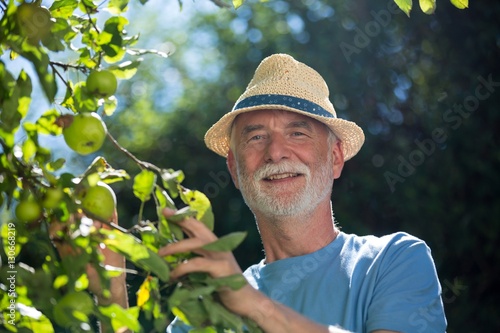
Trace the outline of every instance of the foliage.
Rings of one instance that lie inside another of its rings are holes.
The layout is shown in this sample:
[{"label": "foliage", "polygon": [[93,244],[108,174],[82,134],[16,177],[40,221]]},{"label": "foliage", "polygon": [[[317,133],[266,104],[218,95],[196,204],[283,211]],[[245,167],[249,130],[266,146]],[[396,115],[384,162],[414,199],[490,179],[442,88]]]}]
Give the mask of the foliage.
[{"label": "foliage", "polygon": [[[143,116],[148,108],[126,109],[134,103],[153,103],[148,95],[138,101],[129,101],[126,92],[133,82],[138,68],[146,66],[141,57],[152,55],[164,60],[168,55],[152,49],[135,48],[140,41],[138,35],[127,36],[124,29],[130,23],[124,15],[129,6],[128,1],[110,1],[97,5],[91,1],[59,0],[51,3],[49,23],[43,15],[32,23],[16,19],[19,4],[0,2],[3,14],[0,24],[1,51],[12,59],[23,58],[33,65],[36,79],[25,69],[14,75],[7,61],[0,62],[1,144],[1,205],[10,210],[25,201],[39,203],[43,211],[31,221],[23,222],[14,217],[2,224],[2,240],[7,264],[15,263],[16,294],[10,294],[10,266],[2,267],[2,297],[0,301],[5,328],[12,331],[25,328],[34,332],[50,332],[62,327],[93,330],[87,323],[96,318],[114,329],[125,326],[139,331],[144,317],[158,331],[163,331],[172,313],[202,327],[208,323],[237,329],[243,327],[242,319],[229,314],[216,302],[215,289],[222,284],[237,288],[242,282],[237,276],[225,280],[214,280],[205,275],[193,274],[178,283],[169,282],[169,270],[190,255],[162,258],[155,254],[158,247],[183,237],[174,219],[166,221],[158,210],[176,205],[186,207],[176,215],[177,219],[194,214],[206,223],[213,225],[212,209],[207,197],[200,192],[186,188],[185,182],[207,190],[207,173],[218,190],[228,187],[229,177],[220,173],[224,166],[220,159],[210,163],[211,157],[200,144],[203,130],[230,107],[227,101],[235,99],[245,83],[237,80],[249,78],[256,62],[270,52],[287,52],[315,60],[319,71],[323,73],[331,65],[350,68],[337,79],[328,78],[333,84],[334,100],[349,100],[356,109],[375,109],[374,100],[382,100],[385,104],[416,109],[444,87],[437,84],[430,86],[437,73],[424,60],[414,61],[413,49],[430,52],[428,44],[413,46],[411,38],[403,46],[410,66],[389,51],[392,42],[408,32],[394,15],[392,23],[398,27],[374,37],[370,46],[358,48],[351,56],[360,56],[348,67],[344,56],[331,60],[332,46],[341,44],[343,27],[349,22],[330,21],[328,7],[315,8],[311,5],[289,3],[285,12],[277,8],[285,2],[260,4],[250,16],[240,1],[231,1],[235,7],[242,6],[241,16],[248,24],[248,32],[266,31],[266,38],[247,39],[235,46],[241,37],[227,29],[226,22],[235,18],[229,11],[219,12],[213,17],[194,17],[192,24],[201,27],[200,32],[215,29],[220,41],[219,54],[227,75],[215,84],[194,79],[182,81],[190,95],[179,102],[179,113],[166,116],[165,137],[149,141],[168,142],[171,147],[168,163],[188,166],[189,176],[184,179],[184,172],[157,167],[165,162],[158,154],[157,147],[129,146],[143,157],[141,161],[118,143],[144,132],[143,124],[134,124],[133,113]],[[438,263],[450,258],[440,254],[443,228],[434,233],[413,229],[421,221],[410,218],[422,214],[430,220],[439,209],[430,204],[427,216],[420,208],[424,202],[407,207],[407,212],[397,209],[402,204],[393,196],[384,201],[383,189],[387,184],[374,180],[378,174],[366,170],[374,152],[380,151],[397,132],[388,115],[379,110],[377,115],[357,114],[364,128],[373,128],[378,122],[393,128],[387,132],[369,135],[379,139],[378,144],[369,143],[343,177],[349,179],[349,174],[363,174],[358,180],[340,181],[337,192],[350,194],[334,199],[342,220],[352,221],[351,230],[381,232],[392,228],[389,224],[402,217],[408,218],[401,226],[429,239],[432,248],[436,248]],[[106,148],[106,159],[97,157],[80,176],[62,172],[65,162],[62,158],[54,160],[50,150],[40,145],[41,136],[60,136],[73,115],[98,112],[118,140],[106,133],[112,148]],[[137,268],[126,272],[138,282],[135,304],[128,309],[121,309],[118,305],[96,306],[88,295],[87,265],[95,267],[105,287],[116,273],[112,268],[102,266],[102,255],[96,250],[102,242],[125,257]],[[121,189],[131,182],[131,195],[120,191],[118,209],[128,221],[140,221],[125,229],[110,223],[111,229],[94,229],[89,219],[82,215],[81,194],[100,181]],[[252,218],[235,192],[227,188],[227,196],[212,191],[210,198],[217,196],[219,219],[231,223],[212,226],[223,231],[251,223]],[[115,96],[95,96],[87,88],[86,75],[97,69],[108,70],[120,80],[124,91],[120,104]],[[423,184],[430,171],[415,174],[405,185],[413,181],[416,187],[404,186],[400,197],[415,201],[421,192],[431,191],[433,201],[443,199]],[[33,122],[27,119],[35,84],[40,84],[52,107],[44,112]],[[401,85],[402,77],[395,74],[403,72],[415,82],[419,97],[408,101],[397,100],[393,93]],[[244,243],[240,257],[243,263],[255,262],[260,246],[256,232],[248,230],[254,243]],[[361,28],[369,14],[345,5],[336,9],[360,22]],[[236,233],[211,246],[232,249],[241,241],[242,234]],[[301,17],[305,25],[303,31],[283,33],[283,27],[294,17]],[[434,126],[408,122],[403,125],[410,133],[430,131]],[[404,142],[390,146],[402,154],[414,138],[402,136]],[[422,11],[429,14],[436,9],[434,1],[419,1]],[[428,42],[436,53],[440,44],[439,34],[428,34]],[[371,94],[359,88],[360,82],[380,82]],[[409,16],[411,1],[395,0],[396,4]],[[464,242],[461,249],[450,247],[462,256],[474,243]],[[15,325],[9,324],[13,297],[15,297]],[[125,129],[110,125],[109,119],[126,122]],[[199,105],[221,112],[200,114]],[[465,8],[469,2],[452,0],[454,7]],[[414,39],[422,41],[417,34],[427,32],[416,24]],[[182,61],[171,57],[169,61],[183,71]],[[48,26],[51,34],[32,33]],[[444,277],[454,278],[461,275],[450,270]],[[459,216],[465,209],[458,206],[452,216]],[[368,202],[366,209],[359,212],[359,202]],[[212,1],[226,8],[230,1]],[[347,107],[341,103],[337,110],[342,114]],[[113,160],[112,165],[127,166],[116,170],[107,162]],[[155,124],[162,122],[152,115],[150,121]],[[54,205],[51,192],[60,197]],[[377,215],[377,207],[384,207],[382,215]],[[376,216],[382,221],[375,227]],[[115,112],[125,104],[123,112]],[[125,155],[131,162],[122,162]],[[460,176],[452,178],[459,184]],[[420,19],[421,27],[428,25]]]},{"label": "foliage", "polygon": [[[168,163],[184,170],[187,186],[204,192],[211,199],[218,233],[223,234],[232,230],[246,230],[249,236],[235,251],[242,268],[262,260],[262,245],[251,213],[232,184],[224,160],[207,150],[203,143],[203,136],[207,128],[229,110],[250,79],[256,66],[264,56],[277,52],[289,53],[309,64],[323,74],[338,115],[355,121],[365,130],[366,142],[358,155],[346,163],[342,175],[335,183],[332,200],[336,219],[343,232],[380,235],[403,230],[422,238],[431,247],[442,289],[449,333],[463,332],[500,331],[500,322],[495,315],[499,308],[496,295],[500,292],[497,282],[500,270],[494,263],[500,261],[500,252],[496,251],[500,230],[500,199],[498,195],[500,159],[499,151],[500,137],[496,129],[500,115],[497,111],[500,100],[499,34],[500,4],[496,2],[476,2],[467,10],[458,10],[446,1],[440,2],[434,15],[426,15],[415,9],[410,20],[405,14],[390,11],[387,0],[333,3],[329,1],[291,2],[276,1],[243,5],[235,14],[217,12],[195,17],[182,27],[193,37],[176,40],[176,25],[163,27],[154,37],[181,46],[168,60],[182,79],[173,83],[184,91],[171,107],[176,112],[164,112],[164,103],[152,92],[173,90],[174,86],[158,78],[164,73],[172,73],[171,67],[148,63],[141,67],[149,84],[141,85],[146,97],[133,93],[134,82],[123,86],[126,109],[139,113],[133,124],[124,114],[116,114],[116,136],[131,143],[131,148],[147,160],[162,164],[168,157]],[[459,114],[459,107],[474,96],[480,77],[496,82],[488,98],[481,101],[474,112]],[[392,188],[384,176],[390,173],[399,175],[400,164],[411,157],[422,163],[410,170]],[[131,138],[129,127],[155,123],[153,139],[141,140],[142,134],[137,129]],[[448,137],[438,145],[431,134],[437,129],[443,129]],[[200,32],[217,37],[202,45],[196,37]],[[423,153],[417,142],[427,142],[429,147],[422,162],[415,159]],[[357,48],[355,53],[343,55],[341,48],[345,43]],[[209,78],[202,76],[211,65],[221,69]],[[364,45],[360,36],[370,29],[372,33]],[[131,208],[123,213],[134,217],[133,200],[129,199]],[[201,69],[186,61],[199,54],[194,65],[203,64]],[[421,323],[432,317],[422,313]],[[428,139],[436,143],[433,151]],[[422,325],[415,330],[426,331]]]},{"label": "foliage", "polygon": [[[8,67],[9,62],[0,61],[0,133],[1,155],[0,174],[1,204],[8,211],[16,211],[0,226],[5,262],[0,271],[1,279],[0,316],[3,327],[9,331],[55,332],[61,328],[82,331],[94,331],[92,321],[99,320],[111,332],[125,327],[142,332],[139,316],[150,318],[156,331],[164,332],[173,312],[195,327],[220,330],[225,328],[240,332],[245,327],[258,331],[252,323],[229,312],[219,303],[215,295],[218,288],[224,286],[236,289],[243,285],[242,276],[213,279],[204,274],[188,275],[178,282],[170,280],[169,270],[194,254],[188,253],[161,258],[157,253],[158,248],[185,237],[176,223],[188,216],[194,216],[213,230],[213,215],[209,201],[204,194],[181,185],[184,179],[183,172],[164,168],[139,160],[119,144],[108,131],[103,121],[115,112],[118,102],[115,96],[116,78],[127,81],[133,77],[144,55],[151,54],[166,58],[166,54],[150,49],[133,48],[140,36],[126,34],[128,1],[111,1],[98,4],[91,1],[56,0],[47,9],[39,1],[17,4],[12,0],[0,3],[3,13],[0,23],[1,53],[13,60],[21,57],[31,63],[44,94],[53,107],[43,112],[34,122],[27,120],[32,98],[34,80],[23,67],[17,75]],[[100,243],[122,255],[139,270],[126,272],[144,279],[137,293],[137,303],[125,309],[116,304],[106,305],[95,304],[89,292],[89,268],[95,269],[108,297],[111,278],[122,272],[120,268],[104,266]],[[53,159],[51,150],[40,145],[40,136],[61,136],[72,149],[83,155],[92,154],[100,149],[106,135],[116,149],[132,160],[140,171],[134,174],[123,169],[115,169],[101,156],[95,157],[82,175],[76,175],[63,171],[65,159]],[[133,193],[140,203],[138,223],[129,229],[123,228],[108,219],[115,209],[115,195],[108,185],[133,180]],[[232,233],[206,246],[213,251],[231,251],[244,239],[243,233]],[[144,206],[152,202],[158,214],[153,221],[141,217]],[[176,208],[176,202],[184,207],[168,220],[161,214],[164,208]],[[106,224],[108,228],[95,228],[94,220]],[[63,98],[58,102],[58,90],[65,89]]]}]

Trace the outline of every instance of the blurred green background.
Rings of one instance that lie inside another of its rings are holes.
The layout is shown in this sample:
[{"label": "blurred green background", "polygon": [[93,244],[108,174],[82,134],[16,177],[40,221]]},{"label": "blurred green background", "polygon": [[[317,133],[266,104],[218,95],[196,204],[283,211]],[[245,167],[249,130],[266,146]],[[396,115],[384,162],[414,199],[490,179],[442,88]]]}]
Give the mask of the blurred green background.
[{"label": "blurred green background", "polygon": [[[110,131],[120,143],[141,159],[165,168],[182,169],[186,175],[185,186],[204,192],[211,200],[216,218],[216,231],[219,235],[246,229],[250,235],[235,253],[243,269],[263,257],[260,240],[251,214],[231,182],[223,159],[205,148],[203,138],[205,131],[232,106],[251,78],[257,65],[264,57],[274,53],[288,53],[319,71],[329,84],[332,101],[340,117],[355,121],[365,130],[366,142],[359,154],[345,165],[343,176],[334,184],[333,205],[336,219],[344,232],[380,235],[402,230],[424,239],[432,250],[443,290],[443,299],[449,324],[448,332],[500,332],[498,281],[500,275],[498,243],[500,228],[499,172],[500,166],[499,134],[500,116],[500,3],[496,1],[473,1],[467,10],[458,10],[446,0],[438,0],[436,14],[424,15],[415,3],[410,18],[396,8],[391,0],[325,1],[320,0],[248,2],[237,10],[219,9],[210,1],[183,2],[181,9],[178,2],[153,0],[130,11],[130,33],[141,33],[141,46],[172,53],[166,60],[148,55],[135,78],[119,85],[119,110],[107,123]],[[121,225],[130,226],[136,223],[139,201],[132,196],[131,181],[114,186],[118,196]],[[107,143],[102,153],[115,168],[135,170],[136,166]],[[76,169],[93,159],[74,156],[72,163]],[[134,291],[134,277],[129,275],[132,299]],[[154,212],[151,206],[145,216],[154,219]],[[421,314],[423,320],[432,320],[432,315]]]}]

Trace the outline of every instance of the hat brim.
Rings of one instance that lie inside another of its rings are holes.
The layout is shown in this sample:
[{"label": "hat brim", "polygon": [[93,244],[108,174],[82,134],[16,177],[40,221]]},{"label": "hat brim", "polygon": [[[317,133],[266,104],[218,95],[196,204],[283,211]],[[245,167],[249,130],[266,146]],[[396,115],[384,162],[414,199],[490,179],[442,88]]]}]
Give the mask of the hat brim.
[{"label": "hat brim", "polygon": [[226,158],[230,148],[230,132],[232,124],[237,115],[251,111],[262,110],[283,110],[298,113],[315,119],[329,127],[340,141],[345,161],[350,159],[359,152],[364,142],[365,138],[363,131],[358,125],[351,121],[342,119],[317,115],[291,107],[283,105],[277,105],[270,104],[266,105],[259,105],[237,109],[226,114],[206,132],[204,139],[206,146],[219,155]]}]

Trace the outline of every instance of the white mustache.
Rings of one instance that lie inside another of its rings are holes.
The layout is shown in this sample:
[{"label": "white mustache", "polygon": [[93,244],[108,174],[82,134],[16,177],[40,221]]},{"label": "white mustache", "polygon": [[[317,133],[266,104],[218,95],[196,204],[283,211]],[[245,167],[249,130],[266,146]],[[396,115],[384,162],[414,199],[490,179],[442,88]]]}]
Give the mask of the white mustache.
[{"label": "white mustache", "polygon": [[310,176],[310,171],[308,167],[300,162],[283,161],[277,164],[266,164],[259,168],[254,174],[254,180],[257,181],[270,177],[272,175],[288,173],[297,174],[302,174],[306,176]]}]

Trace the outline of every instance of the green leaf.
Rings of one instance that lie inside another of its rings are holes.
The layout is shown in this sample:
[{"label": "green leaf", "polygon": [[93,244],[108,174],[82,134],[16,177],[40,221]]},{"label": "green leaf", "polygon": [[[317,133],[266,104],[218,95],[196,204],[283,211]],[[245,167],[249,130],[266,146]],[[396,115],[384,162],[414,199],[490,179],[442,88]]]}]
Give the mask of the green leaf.
[{"label": "green leaf", "polygon": [[16,325],[19,329],[19,332],[24,332],[23,328],[26,329],[30,332],[36,332],[53,333],[54,331],[53,325],[49,319],[34,307],[24,305],[21,308],[21,321]]},{"label": "green leaf", "polygon": [[412,0],[394,0],[397,5],[408,17],[410,16],[410,12],[412,8]]},{"label": "green leaf", "polygon": [[67,19],[72,15],[74,11],[78,6],[78,2],[73,0],[58,0],[53,2],[49,9],[50,9],[52,17],[56,18],[60,18]]},{"label": "green leaf", "polygon": [[100,176],[101,180],[108,184],[110,184],[121,181],[125,180],[130,179],[130,177],[125,170],[121,170],[121,169],[117,170],[111,169],[112,170],[107,170],[101,173]]},{"label": "green leaf", "polygon": [[467,0],[450,0],[453,5],[457,8],[462,9],[468,8],[469,4],[469,1]]},{"label": "green leaf", "polygon": [[184,238],[184,235],[182,229],[177,224],[168,222],[161,212],[161,209],[158,209],[158,213],[159,223],[158,228],[159,234],[162,238],[164,240],[170,241],[175,239],[176,240],[180,240]]},{"label": "green leaf", "polygon": [[135,34],[137,35],[125,36],[123,38],[123,43],[122,45],[127,48],[126,53],[130,54],[127,49],[131,46],[136,45],[139,40],[140,35],[139,34]]},{"label": "green leaf", "polygon": [[93,95],[88,93],[85,81],[81,81],[74,86],[72,90],[68,90],[68,93],[62,105],[66,107],[71,108],[75,112],[92,112],[98,110],[98,101]]},{"label": "green leaf", "polygon": [[62,128],[56,122],[60,115],[60,113],[55,109],[50,109],[43,114],[36,122],[38,134],[43,134],[57,136],[62,134]]},{"label": "green leaf", "polygon": [[1,95],[0,96],[0,100],[4,100],[3,99],[8,97],[13,88],[14,88],[16,84],[15,80],[13,76],[7,69],[4,62],[0,60],[0,87],[3,87],[0,91]]},{"label": "green leaf", "polygon": [[58,300],[57,304],[54,306],[53,311],[54,318],[57,324],[65,327],[69,327],[75,324],[75,321],[80,322],[88,322],[89,318],[88,315],[92,313],[94,309],[94,302],[87,292],[80,291],[78,292],[70,292]]},{"label": "green leaf", "polygon": [[168,217],[168,221],[175,223],[178,223],[189,217],[195,217],[197,214],[197,212],[193,210],[188,206],[180,209],[176,211],[174,215]]},{"label": "green leaf", "polygon": [[105,23],[103,31],[100,33],[96,42],[101,46],[105,54],[104,58],[106,62],[111,63],[115,63],[121,60],[125,54],[125,49],[123,46],[123,37],[122,37],[125,25],[128,24],[128,20],[126,18],[119,16],[115,16],[108,19]]},{"label": "green leaf", "polygon": [[215,301],[211,298],[204,298],[201,300],[208,314],[211,324],[220,327],[233,329],[233,331],[239,332],[243,332],[244,323],[241,317],[231,312],[220,303]]},{"label": "green leaf", "polygon": [[110,0],[108,4],[108,6],[107,10],[114,15],[118,15],[123,13],[127,11],[128,9],[129,0]]},{"label": "green leaf", "polygon": [[139,232],[141,236],[142,243],[154,251],[157,251],[158,235],[158,231],[155,225],[149,221],[145,221],[143,226],[137,227]]},{"label": "green leaf", "polygon": [[245,238],[247,234],[246,232],[234,232],[221,237],[217,240],[202,247],[205,250],[222,252],[231,251],[241,244],[241,243]]},{"label": "green leaf", "polygon": [[243,6],[244,0],[233,0],[232,2],[235,9],[239,8],[242,4]]},{"label": "green leaf", "polygon": [[215,286],[203,286],[192,289],[191,287],[190,289],[179,287],[172,293],[168,299],[168,303],[170,307],[178,306],[188,301],[193,300],[199,300],[200,297],[209,295],[215,291]]},{"label": "green leaf", "polygon": [[67,19],[61,18],[54,18],[51,27],[51,33],[47,36],[42,39],[42,44],[46,47],[51,51],[56,52],[65,51],[65,46],[63,42],[73,39],[76,35],[69,24]]},{"label": "green leaf", "polygon": [[150,198],[155,186],[156,182],[156,175],[154,172],[147,170],[143,170],[134,177],[133,191],[134,195],[138,198],[143,202],[148,201]]},{"label": "green leaf", "polygon": [[[31,99],[32,86],[31,79],[24,70],[21,70],[17,80],[14,82],[10,80],[11,76],[7,71],[0,72],[4,76],[2,79],[2,85],[8,86],[6,88],[10,90],[3,93],[5,99],[1,107],[2,111],[0,114],[0,123],[3,128],[4,129],[10,132],[14,132],[19,126],[22,118],[26,116],[29,110]],[[2,99],[0,95],[0,101]]]},{"label": "green leaf", "polygon": [[22,70],[19,75],[18,79],[16,83],[16,87],[19,91],[19,101],[18,112],[22,115],[23,119],[27,114],[29,110],[29,106],[31,101],[31,97],[30,97],[32,90],[32,86],[31,79],[26,72]]},{"label": "green leaf", "polygon": [[223,287],[228,287],[232,289],[233,290],[237,290],[241,288],[247,284],[248,283],[245,277],[241,274],[235,274],[228,276],[219,278],[215,278],[207,277],[206,283],[218,289],[218,288]]},{"label": "green leaf", "polygon": [[146,270],[146,271],[154,273],[159,279],[165,282],[169,280],[170,270],[165,260],[146,246],[142,244],[133,236],[116,230],[99,229],[99,232],[106,237],[101,241],[113,251],[121,254],[136,265]]},{"label": "green leaf", "polygon": [[117,304],[112,304],[108,306],[99,306],[98,308],[100,313],[105,316],[111,319],[111,322],[114,333],[125,327],[131,329],[132,331],[139,332],[141,331],[141,327],[139,321],[138,322],[139,308],[137,307],[133,307],[126,309],[123,308]]},{"label": "green leaf", "polygon": [[175,289],[168,299],[168,305],[172,312],[176,315],[184,322],[195,327],[200,327],[207,323],[208,315],[204,306],[200,301],[203,297],[210,297],[208,296],[216,290],[213,286],[205,286],[193,289],[179,288]]},{"label": "green leaf", "polygon": [[[166,191],[161,188],[160,186],[156,185],[154,194],[156,198],[157,206],[157,214],[159,222],[158,227],[159,234],[162,239],[167,241],[175,239],[178,240],[183,239],[183,233],[181,228],[177,225],[173,223],[169,224],[166,219],[162,212],[164,208],[170,208],[176,210],[175,204],[171,198]],[[162,245],[164,245],[162,241]]]},{"label": "green leaf", "polygon": [[159,208],[161,209],[166,208],[168,208],[176,210],[176,207],[174,202],[172,199],[165,190],[163,190],[160,186],[156,185],[155,191],[155,195],[157,199]]},{"label": "green leaf", "polygon": [[97,11],[97,5],[91,0],[82,0],[80,4],[79,3],[79,8],[85,13],[96,13]]},{"label": "green leaf", "polygon": [[105,99],[104,101],[103,108],[104,112],[107,116],[111,116],[115,111],[117,107],[118,103],[118,101],[115,96],[111,96],[111,97]]},{"label": "green leaf", "polygon": [[84,178],[89,175],[93,173],[101,173],[105,171],[110,167],[104,157],[100,156],[97,156],[90,164],[84,172],[82,176],[82,178]]},{"label": "green leaf", "polygon": [[117,78],[122,79],[127,79],[125,80],[132,78],[135,74],[136,73],[139,66],[142,61],[142,59],[138,59],[133,61],[128,61],[121,63],[118,67],[110,68],[111,71]]},{"label": "green leaf", "polygon": [[55,79],[55,74],[50,72],[48,68],[49,68],[50,59],[46,52],[42,49],[31,46],[25,41],[21,50],[13,49],[28,60],[31,61],[37,74],[42,87],[45,94],[49,102],[53,102],[57,91],[57,85]]},{"label": "green leaf", "polygon": [[212,231],[214,227],[214,217],[209,199],[200,191],[195,191],[187,189],[184,189],[181,194],[181,198],[187,205],[197,212],[196,219],[202,222]]},{"label": "green leaf", "polygon": [[419,0],[419,4],[422,11],[426,14],[432,14],[435,12],[436,6],[436,0]]},{"label": "green leaf", "polygon": [[189,333],[217,333],[217,331],[214,327],[208,326],[209,327],[205,327],[195,328],[190,330]]},{"label": "green leaf", "polygon": [[[191,325],[191,324],[188,319],[184,312],[180,309],[177,307],[175,306],[171,308],[171,311],[174,316],[178,318],[184,323],[187,325]],[[203,310],[202,308],[201,311]],[[199,309],[198,311],[200,311]]]},{"label": "green leaf", "polygon": [[63,167],[66,161],[64,158],[60,158],[56,160],[48,163],[47,162],[46,168],[48,171],[53,172],[58,170]]},{"label": "green leaf", "polygon": [[36,154],[37,150],[37,146],[35,142],[30,138],[28,138],[23,142],[22,146],[23,160],[26,162],[30,161],[31,158]]},{"label": "green leaf", "polygon": [[59,289],[67,285],[69,281],[69,279],[67,275],[64,274],[62,275],[57,276],[53,283],[53,287],[57,289]]},{"label": "green leaf", "polygon": [[169,192],[172,198],[176,198],[178,195],[178,185],[181,184],[184,179],[184,174],[181,170],[175,171],[171,169],[162,169],[161,176],[163,185]]}]

